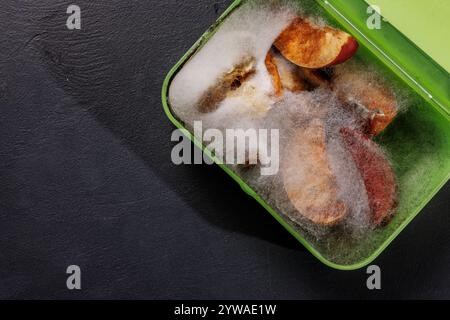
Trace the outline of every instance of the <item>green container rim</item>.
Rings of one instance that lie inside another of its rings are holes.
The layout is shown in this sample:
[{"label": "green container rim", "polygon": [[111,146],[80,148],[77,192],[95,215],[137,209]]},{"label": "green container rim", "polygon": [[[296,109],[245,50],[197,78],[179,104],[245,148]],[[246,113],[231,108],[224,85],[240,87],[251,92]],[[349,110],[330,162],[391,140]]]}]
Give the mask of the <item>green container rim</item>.
[{"label": "green container rim", "polygon": [[[264,208],[295,238],[314,256],[321,262],[327,266],[337,270],[346,271],[356,270],[365,267],[374,261],[422,210],[427,204],[447,182],[450,178],[450,171],[442,180],[430,194],[421,203],[371,255],[358,263],[346,265],[335,263],[327,259],[308,242],[303,236],[284,220],[285,219],[269,205],[249,186],[236,174],[219,160],[187,129],[183,125],[171,112],[168,100],[168,93],[170,84],[174,76],[190,57],[200,48],[202,44],[209,40],[222,21],[240,5],[246,0],[235,0],[216,21],[183,56],[170,70],[166,76],[162,88],[162,104],[166,115],[169,119],[177,128],[209,157],[233,179],[238,183],[242,190],[253,198]],[[390,64],[394,72],[402,79],[414,90],[423,97],[432,105],[449,121],[449,117],[448,102],[445,106],[442,102],[437,101],[434,97],[427,96],[427,91],[424,92],[422,86],[417,87],[417,81],[412,77],[403,69],[395,69],[399,66],[391,59],[382,52],[378,52],[380,48],[373,48],[370,40],[363,34],[358,34],[359,30],[353,30],[352,25],[340,11],[331,4],[332,0],[315,0],[334,18],[347,27],[350,31],[358,40],[362,42],[381,60],[386,64]],[[418,50],[418,53],[427,57],[425,53],[418,48],[408,39],[404,37],[404,41]],[[446,72],[429,57],[428,58],[431,64],[440,71]],[[364,5],[366,9],[368,4],[360,0],[359,6]],[[389,28],[395,29],[391,25]]]}]

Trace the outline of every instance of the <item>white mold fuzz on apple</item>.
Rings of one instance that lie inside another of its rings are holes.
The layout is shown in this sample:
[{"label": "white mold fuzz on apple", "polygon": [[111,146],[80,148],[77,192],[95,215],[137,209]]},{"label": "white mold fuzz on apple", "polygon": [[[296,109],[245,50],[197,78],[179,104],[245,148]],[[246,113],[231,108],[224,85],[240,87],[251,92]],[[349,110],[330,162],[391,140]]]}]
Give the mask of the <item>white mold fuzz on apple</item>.
[{"label": "white mold fuzz on apple", "polygon": [[355,107],[355,112],[361,116],[370,118],[368,132],[373,135],[377,135],[384,131],[400,113],[406,112],[408,105],[411,105],[412,99],[411,94],[402,89],[373,66],[365,64],[360,60],[356,58],[334,68],[333,88],[340,97],[344,103]]},{"label": "white mold fuzz on apple", "polygon": [[[241,83],[224,84],[232,86],[232,90],[223,87],[224,94],[219,93],[220,97],[213,101],[216,105],[202,108],[213,113],[215,110],[224,109],[217,115],[219,116],[223,113],[234,113],[241,116],[247,116],[264,115],[272,102],[274,91],[270,77],[265,66],[265,59],[268,52],[276,38],[295,16],[295,12],[289,8],[271,8],[265,5],[255,5],[250,2],[243,5],[227,18],[212,37],[186,64],[175,77],[171,85],[169,93],[169,99],[171,106],[178,117],[189,123],[194,119],[199,120],[204,117],[198,110],[204,96],[213,86],[225,85],[218,80],[225,78],[244,61],[251,61],[252,65],[245,76],[246,80]],[[239,91],[238,95],[231,91]]]},{"label": "white mold fuzz on apple", "polygon": [[[260,176],[258,167],[250,167],[234,166],[233,169],[270,205],[283,215],[294,227],[305,231],[311,238],[320,239],[336,228],[343,228],[348,236],[358,238],[370,228],[368,200],[363,181],[353,161],[345,150],[339,132],[342,127],[360,130],[360,125],[350,112],[343,110],[340,101],[334,93],[326,89],[318,89],[313,91],[296,93],[285,92],[283,98],[277,101],[264,119],[258,122],[258,126],[262,128],[276,128],[280,130],[280,171],[275,176]],[[308,173],[314,171],[308,178],[302,177],[298,181],[298,189],[293,180],[287,188],[306,193],[313,186],[323,188],[318,190],[321,194],[330,193],[330,188],[334,188],[336,204],[345,203],[345,211],[335,213],[337,219],[311,220],[307,206],[294,206],[296,194],[289,196],[286,189],[286,179],[296,172]],[[323,133],[325,145],[323,152],[310,147],[308,139],[295,138],[299,130],[307,132],[313,123],[323,125]],[[316,180],[328,170],[316,164],[319,159],[329,167],[335,185],[318,185],[322,180]],[[292,140],[301,150],[301,155],[292,149]],[[284,164],[289,163],[289,170],[293,172],[286,172]]]}]

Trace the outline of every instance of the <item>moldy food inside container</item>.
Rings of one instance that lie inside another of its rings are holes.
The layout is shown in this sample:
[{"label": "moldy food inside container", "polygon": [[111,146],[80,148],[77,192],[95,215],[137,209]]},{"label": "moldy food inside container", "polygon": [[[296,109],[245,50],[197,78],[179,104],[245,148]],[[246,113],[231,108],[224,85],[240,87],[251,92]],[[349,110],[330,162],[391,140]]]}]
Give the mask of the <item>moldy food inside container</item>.
[{"label": "moldy food inside container", "polygon": [[359,45],[356,39],[344,31],[329,25],[328,21],[322,19],[321,14],[297,2],[281,1],[246,1],[225,19],[212,36],[185,64],[170,83],[169,100],[173,113],[191,130],[195,121],[202,121],[203,127],[222,130],[231,129],[278,129],[280,134],[280,166],[277,175],[261,176],[258,166],[228,165],[231,169],[286,221],[316,247],[337,250],[351,246],[388,225],[395,214],[398,202],[398,185],[389,154],[377,142],[376,137],[385,131],[400,112],[405,110],[407,104],[406,94],[372,64],[357,55]]}]

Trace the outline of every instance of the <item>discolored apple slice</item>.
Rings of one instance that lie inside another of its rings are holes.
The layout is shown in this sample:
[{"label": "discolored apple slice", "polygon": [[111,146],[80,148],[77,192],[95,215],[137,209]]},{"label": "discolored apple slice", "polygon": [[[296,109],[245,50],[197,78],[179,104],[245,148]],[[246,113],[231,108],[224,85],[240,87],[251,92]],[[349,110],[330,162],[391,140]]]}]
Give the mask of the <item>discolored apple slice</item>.
[{"label": "discolored apple slice", "polygon": [[267,69],[272,79],[273,84],[276,96],[281,96],[282,92],[282,86],[281,79],[276,61],[273,53],[270,49],[266,56],[265,63]]},{"label": "discolored apple slice", "polygon": [[201,98],[199,102],[199,111],[205,113],[214,111],[225,98],[231,93],[239,89],[245,81],[252,77],[256,71],[256,62],[254,57],[247,57],[238,64],[233,67],[229,72],[223,74],[214,85],[209,88]]},{"label": "discolored apple slice", "polygon": [[346,72],[339,74],[333,80],[333,88],[343,102],[354,109],[355,113],[359,114],[366,122],[366,132],[371,135],[378,135],[388,127],[398,113],[398,102],[391,90],[377,81],[363,77],[355,77],[354,73]]},{"label": "discolored apple slice", "polygon": [[303,78],[298,67],[287,60],[282,56],[278,53],[274,53],[272,50],[268,52],[266,59],[266,67],[270,75],[271,75],[276,95],[281,96],[283,89],[293,92],[299,92],[304,91],[309,89],[309,85]]},{"label": "discolored apple slice", "polygon": [[363,105],[367,107],[367,109],[371,111],[370,122],[370,134],[377,135],[386,129],[396,116],[398,107],[395,97],[387,90],[382,88],[372,87],[369,86],[365,89],[360,98]]},{"label": "discolored apple slice", "polygon": [[316,224],[325,226],[334,225],[342,221],[347,214],[347,208],[346,204],[338,199],[338,189],[336,180],[331,171],[327,158],[325,136],[325,130],[323,122],[318,119],[314,119],[305,127],[298,128],[292,137],[285,150],[281,165],[283,181],[285,190],[293,206],[298,210],[299,214]]},{"label": "discolored apple slice", "polygon": [[280,51],[282,55],[295,64],[301,67],[316,69],[338,64],[345,62],[355,54],[359,46],[357,41],[350,35],[340,30],[325,26],[319,26],[314,24],[308,20],[297,16],[292,22],[279,36],[274,43],[275,47]]},{"label": "discolored apple slice", "polygon": [[397,186],[394,173],[388,161],[377,144],[364,135],[348,128],[343,128],[340,132],[347,149],[350,153],[356,165],[359,170],[365,185],[369,201],[369,205],[371,210],[371,220],[374,225],[378,226],[389,220],[394,213],[396,205]]}]

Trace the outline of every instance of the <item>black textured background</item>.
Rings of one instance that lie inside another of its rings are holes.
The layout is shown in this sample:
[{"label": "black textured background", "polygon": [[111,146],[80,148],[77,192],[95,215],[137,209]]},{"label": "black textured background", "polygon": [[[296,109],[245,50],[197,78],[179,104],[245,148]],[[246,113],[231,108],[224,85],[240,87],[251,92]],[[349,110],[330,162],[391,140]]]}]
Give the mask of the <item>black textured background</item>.
[{"label": "black textured background", "polygon": [[[231,2],[227,1],[143,0],[139,1],[103,0],[74,2],[82,8],[82,31],[68,31],[65,25],[69,1],[31,1],[3,0],[0,11],[0,298],[235,298],[450,298],[449,186],[445,187],[440,193],[377,261],[383,270],[382,291],[374,292],[366,290],[366,271],[340,272],[325,267],[303,248],[257,204],[243,193],[219,168],[208,166],[173,166],[170,160],[172,126],[163,113],[160,96],[163,79],[171,67]],[[76,264],[82,268],[82,291],[66,290],[66,266]]]}]

